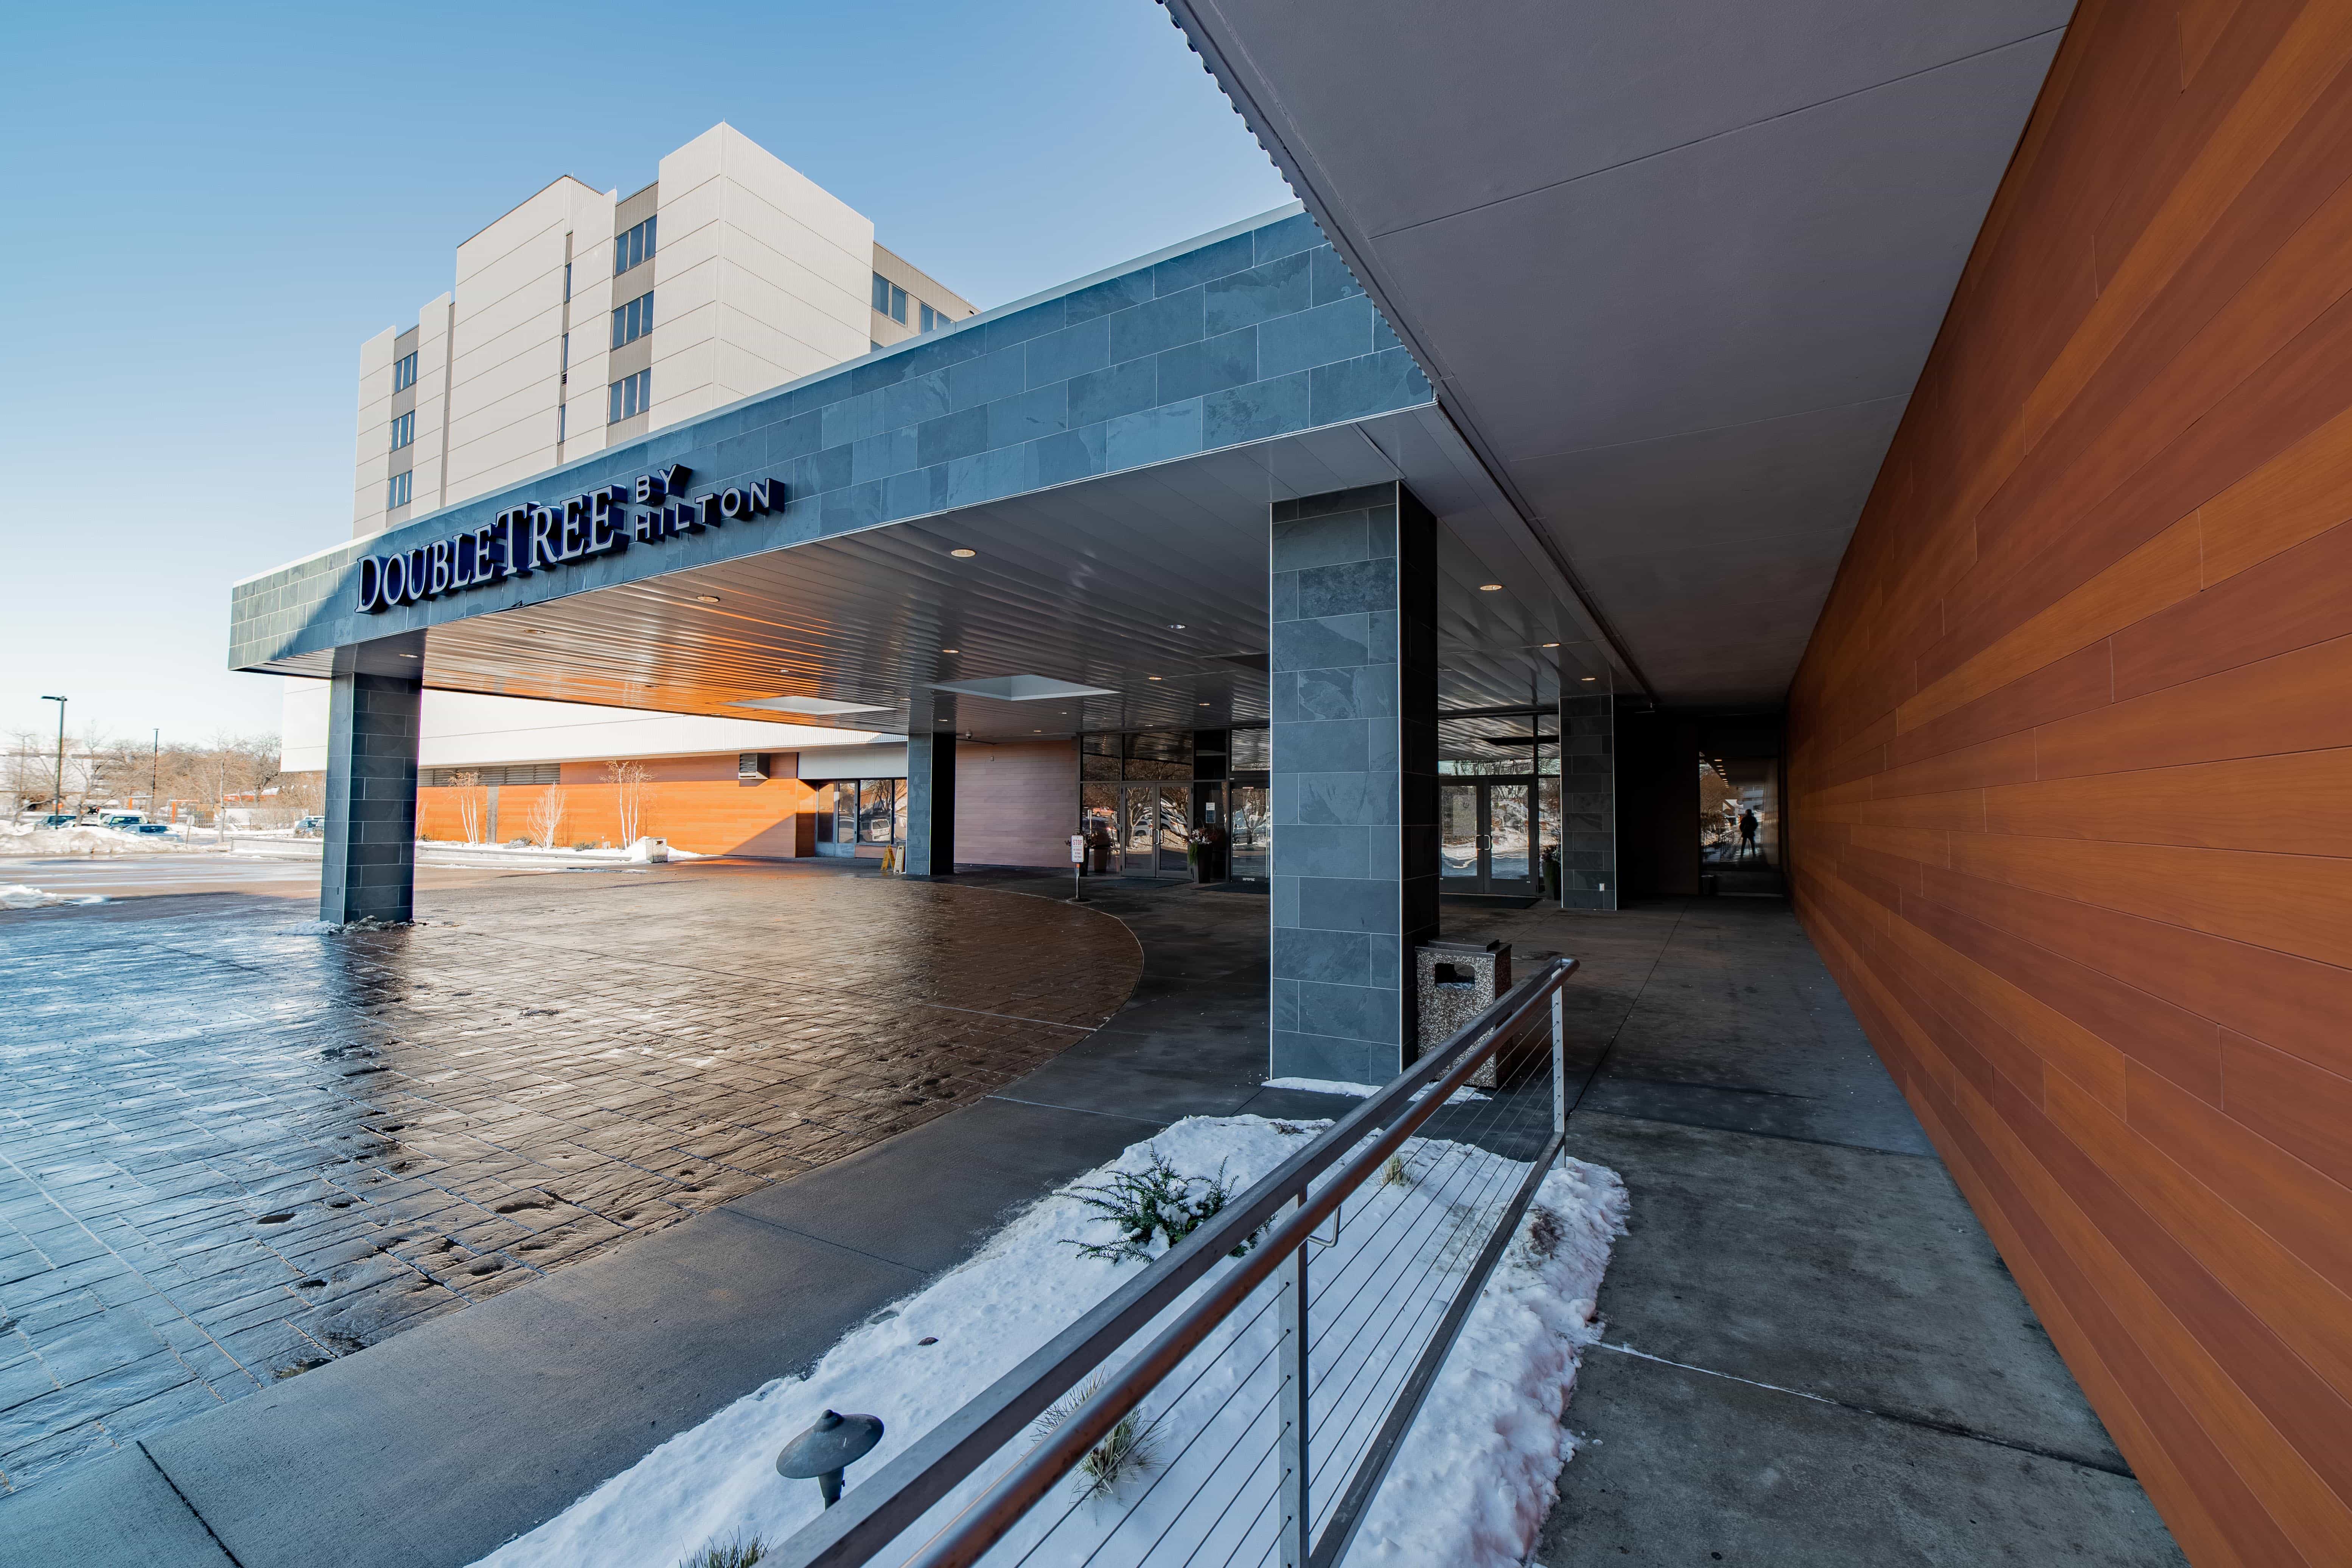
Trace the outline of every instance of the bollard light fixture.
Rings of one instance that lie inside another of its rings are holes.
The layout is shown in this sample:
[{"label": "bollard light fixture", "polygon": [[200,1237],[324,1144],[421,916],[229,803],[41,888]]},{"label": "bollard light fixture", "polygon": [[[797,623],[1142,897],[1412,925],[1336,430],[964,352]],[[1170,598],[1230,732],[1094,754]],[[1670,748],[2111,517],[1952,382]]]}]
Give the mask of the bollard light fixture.
[{"label": "bollard light fixture", "polygon": [[814,1479],[818,1483],[824,1508],[829,1508],[840,1499],[845,1467],[870,1453],[884,1435],[884,1423],[874,1415],[844,1415],[827,1408],[813,1426],[791,1440],[780,1452],[774,1463],[778,1474],[787,1479]]}]

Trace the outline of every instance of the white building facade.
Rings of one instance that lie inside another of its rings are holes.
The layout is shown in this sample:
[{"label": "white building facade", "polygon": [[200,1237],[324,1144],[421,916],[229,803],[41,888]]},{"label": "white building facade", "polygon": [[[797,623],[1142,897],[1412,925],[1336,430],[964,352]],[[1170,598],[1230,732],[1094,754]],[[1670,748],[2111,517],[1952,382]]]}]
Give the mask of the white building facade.
[{"label": "white building facade", "polygon": [[457,247],[454,289],[425,303],[412,328],[388,328],[361,347],[352,534],[363,536],[972,314],[971,303],[877,243],[870,220],[724,122],[659,160],[656,181],[626,197],[562,176]]}]

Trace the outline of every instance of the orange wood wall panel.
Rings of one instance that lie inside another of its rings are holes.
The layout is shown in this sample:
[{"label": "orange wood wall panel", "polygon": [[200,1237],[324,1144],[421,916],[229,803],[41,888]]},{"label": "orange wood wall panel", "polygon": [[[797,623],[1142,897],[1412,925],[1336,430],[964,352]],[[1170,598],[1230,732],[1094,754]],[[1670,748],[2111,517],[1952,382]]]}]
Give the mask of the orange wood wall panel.
[{"label": "orange wood wall panel", "polygon": [[[789,858],[814,854],[814,789],[793,777],[794,753],[777,753],[770,778],[753,786],[738,782],[736,755],[645,759],[639,763],[649,776],[643,784],[637,834],[667,839],[673,847],[698,854]],[[533,810],[552,790],[564,806],[557,845],[622,843],[619,787],[610,777],[608,763],[562,763],[556,786],[500,786],[496,828],[500,841],[536,837]],[[418,789],[418,836],[436,840],[465,837],[458,805],[463,790],[436,785]]]},{"label": "orange wood wall panel", "polygon": [[2338,0],[2084,0],[1974,252],[1790,692],[1789,777],[1794,900],[1825,961],[2182,1546],[2199,1564],[2352,1563],[2352,4]]}]

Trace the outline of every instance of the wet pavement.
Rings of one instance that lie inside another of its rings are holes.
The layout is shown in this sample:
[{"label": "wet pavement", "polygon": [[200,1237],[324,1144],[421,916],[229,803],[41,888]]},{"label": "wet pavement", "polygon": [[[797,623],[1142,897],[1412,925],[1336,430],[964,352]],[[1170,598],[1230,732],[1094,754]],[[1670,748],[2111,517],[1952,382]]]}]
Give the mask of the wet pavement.
[{"label": "wet pavement", "polygon": [[16,1491],[407,1330],[919,1126],[1053,1060],[1125,1004],[1143,964],[1129,930],[1099,913],[992,889],[900,882],[835,868],[708,866],[670,871],[488,876],[421,898],[425,924],[397,931],[328,934],[281,898],[203,893],[0,917],[0,1486]]}]

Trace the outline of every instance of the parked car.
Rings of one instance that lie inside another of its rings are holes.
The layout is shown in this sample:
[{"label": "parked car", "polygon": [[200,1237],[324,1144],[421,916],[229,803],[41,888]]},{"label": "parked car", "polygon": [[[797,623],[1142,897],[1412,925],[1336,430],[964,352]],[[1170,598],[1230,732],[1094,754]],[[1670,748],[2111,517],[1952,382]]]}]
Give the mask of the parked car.
[{"label": "parked car", "polygon": [[103,813],[100,819],[100,825],[107,827],[127,830],[143,823],[145,819],[142,813],[128,812]]},{"label": "parked car", "polygon": [[44,828],[58,828],[74,826],[79,819],[75,814],[50,814],[40,818],[38,826]]},{"label": "parked car", "polygon": [[324,816],[310,815],[300,817],[294,825],[292,832],[297,837],[322,835],[325,825]]},{"label": "parked car", "polygon": [[169,835],[173,831],[167,823],[138,821],[124,825],[121,830],[130,834],[147,836]]}]

